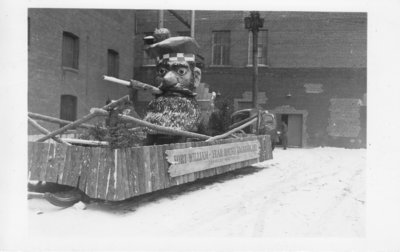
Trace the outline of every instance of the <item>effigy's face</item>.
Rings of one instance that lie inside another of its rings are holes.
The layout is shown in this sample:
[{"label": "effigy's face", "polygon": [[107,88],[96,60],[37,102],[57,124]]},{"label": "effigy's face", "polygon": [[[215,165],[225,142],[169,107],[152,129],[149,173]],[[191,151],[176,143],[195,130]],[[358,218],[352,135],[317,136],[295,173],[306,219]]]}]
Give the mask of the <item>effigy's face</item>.
[{"label": "effigy's face", "polygon": [[172,90],[174,91],[185,90],[194,91],[197,79],[200,80],[199,70],[194,67],[194,64],[184,61],[171,61],[165,60],[156,66],[156,83],[160,89],[164,91],[168,91]]}]

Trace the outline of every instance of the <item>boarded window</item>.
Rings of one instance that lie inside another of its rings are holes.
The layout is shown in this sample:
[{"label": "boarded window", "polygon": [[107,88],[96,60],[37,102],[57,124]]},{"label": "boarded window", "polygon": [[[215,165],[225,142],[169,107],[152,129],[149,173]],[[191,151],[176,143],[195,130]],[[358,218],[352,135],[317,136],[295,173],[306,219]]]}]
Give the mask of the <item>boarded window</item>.
[{"label": "boarded window", "polygon": [[78,69],[79,63],[78,65],[79,57],[79,37],[71,33],[67,32],[63,32],[62,57],[62,66],[71,68],[76,69]]},{"label": "boarded window", "polygon": [[110,49],[108,49],[108,68],[107,72],[108,76],[119,77],[119,54],[117,51]]},{"label": "boarded window", "polygon": [[[268,31],[266,30],[259,30],[258,37],[258,44],[257,42],[258,48],[258,52],[257,56],[258,60],[258,65],[264,66],[267,65],[267,56],[268,50],[267,52],[268,38]],[[253,36],[252,32],[249,32],[248,60],[248,65],[252,65],[253,49],[252,50],[253,42]]]},{"label": "boarded window", "polygon": [[230,63],[230,31],[213,31],[212,36],[212,65],[229,65]]},{"label": "boarded window", "polygon": [[77,97],[72,95],[62,95],[61,98],[60,117],[60,119],[71,121],[75,121],[77,118]]}]

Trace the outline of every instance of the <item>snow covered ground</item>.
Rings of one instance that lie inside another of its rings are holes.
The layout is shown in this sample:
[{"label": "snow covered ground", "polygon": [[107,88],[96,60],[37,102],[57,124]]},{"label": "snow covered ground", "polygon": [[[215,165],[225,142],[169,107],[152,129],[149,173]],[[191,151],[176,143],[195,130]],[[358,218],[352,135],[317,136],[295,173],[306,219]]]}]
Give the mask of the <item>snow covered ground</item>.
[{"label": "snow covered ground", "polygon": [[117,204],[94,203],[88,205],[86,210],[81,210],[77,207],[61,209],[50,204],[42,199],[32,199],[28,201],[28,232],[34,237],[63,237],[67,236],[80,237],[105,237],[119,233],[133,237],[278,237],[365,237],[366,149],[345,149],[325,147],[326,148],[275,150],[273,159],[257,164],[255,168],[247,168],[242,171],[175,188],[166,192],[162,192]]}]

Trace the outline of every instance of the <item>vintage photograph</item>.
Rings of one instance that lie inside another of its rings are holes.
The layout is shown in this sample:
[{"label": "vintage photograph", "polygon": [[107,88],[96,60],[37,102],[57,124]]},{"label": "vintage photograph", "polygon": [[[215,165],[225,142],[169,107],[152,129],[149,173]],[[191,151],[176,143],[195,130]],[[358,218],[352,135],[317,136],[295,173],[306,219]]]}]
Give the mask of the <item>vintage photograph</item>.
[{"label": "vintage photograph", "polygon": [[365,236],[365,192],[367,87],[367,13],[323,12],[164,10],[45,9],[31,7],[28,11],[28,104],[29,136],[28,151],[30,224],[48,226],[44,232],[54,233],[54,228],[62,222],[65,230],[72,219],[79,219],[95,230],[104,219],[118,223],[120,228],[136,227],[129,233],[140,235],[247,236],[330,236],[361,237]]},{"label": "vintage photograph", "polygon": [[[368,85],[367,55],[369,14],[365,11],[304,11],[256,9],[233,10],[157,8],[84,8],[30,7],[26,9],[27,94],[26,193],[26,235],[34,240],[34,248],[43,250],[62,249],[100,249],[105,237],[157,238],[246,239],[305,238],[365,239],[367,235],[367,153],[371,146],[367,137]],[[76,242],[61,237],[72,236]]]}]

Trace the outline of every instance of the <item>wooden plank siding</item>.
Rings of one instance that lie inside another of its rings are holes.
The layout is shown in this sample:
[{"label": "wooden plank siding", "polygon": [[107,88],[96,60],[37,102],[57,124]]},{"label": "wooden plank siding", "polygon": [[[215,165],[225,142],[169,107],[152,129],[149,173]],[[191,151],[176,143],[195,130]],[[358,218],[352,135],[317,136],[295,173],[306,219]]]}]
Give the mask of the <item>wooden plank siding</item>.
[{"label": "wooden plank siding", "polygon": [[152,178],[151,169],[150,150],[151,146],[144,146],[141,148],[143,151],[143,156],[142,163],[144,178],[144,192],[146,192],[147,193],[152,191]]},{"label": "wooden plank siding", "polygon": [[[205,142],[193,142],[162,145],[144,146],[113,150],[107,148],[72,146],[68,146],[57,143],[50,143],[28,142],[28,180],[39,180],[77,187],[90,197],[100,199],[112,201],[119,201],[139,195],[190,182],[203,178],[227,172],[267,160],[272,158],[272,154],[269,136],[255,136],[242,138],[219,140],[213,143]],[[260,143],[260,151],[259,158],[221,166],[175,177],[171,177],[168,171],[170,165],[166,159],[166,150],[191,148],[255,140],[256,138]]]},{"label": "wooden plank siding", "polygon": [[[92,148],[83,148],[82,153],[82,159],[80,163],[80,173],[79,184],[78,186],[81,191],[85,192],[86,190],[87,183],[90,169],[91,159],[93,158],[91,154],[92,152]],[[64,145],[56,145],[57,149],[60,146],[66,146]]]},{"label": "wooden plank siding", "polygon": [[132,178],[133,176],[133,181],[132,186],[133,186],[132,190],[133,194],[130,196],[135,196],[140,194],[139,178],[141,178],[139,172],[139,167],[141,164],[139,159],[138,158],[140,148],[130,148],[131,152],[130,159],[131,163],[127,163],[128,170],[130,171]]}]

